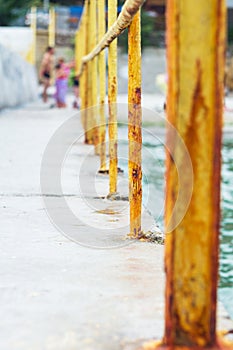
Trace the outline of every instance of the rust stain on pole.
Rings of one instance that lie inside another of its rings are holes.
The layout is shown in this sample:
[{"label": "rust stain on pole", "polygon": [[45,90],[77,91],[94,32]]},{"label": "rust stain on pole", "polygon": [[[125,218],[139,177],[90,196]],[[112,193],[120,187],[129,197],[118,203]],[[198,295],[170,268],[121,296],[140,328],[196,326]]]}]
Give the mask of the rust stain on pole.
[{"label": "rust stain on pole", "polygon": [[129,191],[130,213],[130,237],[137,238],[141,233],[141,216],[142,194],[142,182],[141,151],[142,139],[141,124],[142,120],[141,103],[141,37],[140,14],[140,9],[135,16],[129,28],[128,37],[128,75],[129,79],[128,84],[128,102],[129,106],[128,115],[128,129],[129,151],[129,159],[128,163],[129,175]]},{"label": "rust stain on pole", "polygon": [[[99,55],[99,62],[98,60],[99,68],[99,91],[100,89],[99,98],[99,106],[100,122],[99,135],[100,141],[100,171],[106,171],[106,142],[105,138],[106,134],[106,129],[105,106],[106,84],[106,70],[105,53],[103,50]],[[105,21],[105,0],[99,0],[98,3],[98,42],[105,33],[106,28]]]},{"label": "rust stain on pole", "polygon": [[[118,162],[117,155],[117,108],[116,104],[117,100],[117,38],[109,45],[108,60],[108,93],[109,115],[109,124],[108,128],[109,132],[109,193],[110,196],[115,194],[117,191],[117,166]],[[109,27],[114,23],[117,17],[117,0],[108,0],[108,23]]]},{"label": "rust stain on pole", "polygon": [[167,155],[167,180],[165,218],[166,229],[174,227],[171,233],[167,233],[165,262],[166,270],[166,290],[165,345],[174,347],[179,346],[194,347],[212,347],[216,345],[216,296],[218,273],[219,228],[220,212],[220,183],[222,120],[223,85],[224,67],[225,33],[225,2],[221,0],[210,0],[199,2],[194,5],[192,1],[182,0],[168,0],[167,18],[168,60],[168,95],[167,108],[168,120],[176,129],[186,145],[192,161],[194,177],[193,191],[190,205],[182,220],[176,228],[175,219],[184,211],[182,199],[177,204],[176,210],[171,219],[172,211],[176,202],[179,188],[178,175],[189,186],[188,172],[182,149],[174,142],[173,155]]}]

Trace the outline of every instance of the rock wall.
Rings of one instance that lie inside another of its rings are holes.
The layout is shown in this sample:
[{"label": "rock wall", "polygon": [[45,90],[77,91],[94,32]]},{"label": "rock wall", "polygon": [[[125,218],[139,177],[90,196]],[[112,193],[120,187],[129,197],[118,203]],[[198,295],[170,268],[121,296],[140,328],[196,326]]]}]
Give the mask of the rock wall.
[{"label": "rock wall", "polygon": [[0,78],[1,82],[0,99],[0,109],[10,107],[14,107],[21,104],[34,100],[38,97],[38,86],[36,73],[35,68],[26,62],[21,56],[5,47],[5,46],[0,45]]},{"label": "rock wall", "polygon": [[21,57],[26,58],[26,56],[31,46],[33,39],[33,33],[30,27],[0,27],[0,44],[16,53],[20,54]]}]

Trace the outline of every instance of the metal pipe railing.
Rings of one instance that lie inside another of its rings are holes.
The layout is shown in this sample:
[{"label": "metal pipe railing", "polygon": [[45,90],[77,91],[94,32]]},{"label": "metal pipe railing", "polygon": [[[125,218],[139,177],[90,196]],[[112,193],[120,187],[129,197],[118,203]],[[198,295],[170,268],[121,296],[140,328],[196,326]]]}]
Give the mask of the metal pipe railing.
[{"label": "metal pipe railing", "polygon": [[85,56],[84,56],[82,60],[82,64],[79,73],[79,75],[81,75],[85,65],[96,56],[100,54],[99,53],[110,45],[130,24],[132,22],[133,18],[146,0],[127,0],[122,8],[122,10],[117,19],[109,28],[107,32],[91,52],[90,52]]},{"label": "metal pipe railing", "polygon": [[[224,0],[208,0],[194,6],[192,1],[168,0],[167,21],[167,48],[168,84],[167,117],[171,127],[167,129],[167,146],[171,153],[166,156],[166,192],[165,215],[166,241],[165,264],[166,268],[165,317],[165,335],[162,343],[149,345],[151,349],[167,349],[184,347],[186,349],[210,349],[223,348],[222,341],[220,347],[216,333],[216,318],[219,235],[220,207],[220,185],[223,91],[225,36],[226,9]],[[94,48],[89,46],[87,51],[80,63],[79,74],[81,79],[87,71],[90,79],[92,72],[90,62],[99,55],[99,73],[102,78],[105,74],[102,52],[106,47],[110,47],[108,65],[109,70],[108,81],[110,162],[110,198],[114,198],[117,188],[117,123],[116,112],[113,107],[117,100],[116,45],[115,39],[128,27],[129,58],[128,117],[129,161],[130,238],[139,238],[141,234],[142,175],[141,158],[142,137],[141,130],[142,117],[141,108],[141,71],[140,8],[145,0],[126,0],[121,12],[116,21],[116,0],[109,0],[108,4],[110,28],[104,36],[99,22],[99,42]],[[189,209],[184,213],[184,204],[187,200],[187,186],[190,186],[190,171],[182,147],[187,148],[194,171],[194,186]],[[96,102],[90,89],[85,84],[87,96],[82,108],[90,107]],[[100,118],[103,128],[100,134],[100,144],[105,142],[105,124],[103,110],[100,109]],[[99,98],[100,108],[104,105],[105,93],[105,83],[99,82],[101,87]],[[105,149],[101,148],[101,167],[105,167]],[[177,142],[171,130],[176,130],[183,142]],[[103,11],[103,0],[97,11]],[[100,22],[105,21],[101,13]],[[178,194],[180,182],[183,186]],[[84,6],[89,6],[89,0]]]}]

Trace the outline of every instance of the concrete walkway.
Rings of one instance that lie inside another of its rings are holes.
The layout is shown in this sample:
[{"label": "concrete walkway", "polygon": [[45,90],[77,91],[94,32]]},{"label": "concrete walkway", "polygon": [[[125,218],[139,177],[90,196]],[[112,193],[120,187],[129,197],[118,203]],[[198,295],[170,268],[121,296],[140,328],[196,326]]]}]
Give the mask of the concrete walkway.
[{"label": "concrete walkway", "polygon": [[[38,101],[19,109],[2,111],[0,115],[0,125],[1,237],[1,292],[0,304],[2,319],[0,348],[6,350],[126,350],[137,349],[146,339],[162,339],[164,323],[163,317],[164,299],[163,246],[151,243],[130,241],[125,239],[128,229],[128,201],[109,202],[104,198],[108,192],[108,180],[106,176],[96,175],[98,168],[98,159],[94,154],[92,146],[84,145],[80,120],[80,116],[71,109],[61,110],[48,108]],[[222,308],[220,314],[221,328],[233,327]],[[143,220],[143,228],[147,230],[153,225],[153,221],[144,209]],[[122,174],[119,178],[120,195],[126,195],[127,181]],[[145,96],[144,101],[150,101],[152,107],[159,101],[164,101],[162,96],[155,97]],[[56,161],[56,155],[59,159],[65,154],[62,164]],[[59,181],[55,178],[61,165]],[[42,192],[41,194],[40,171],[42,180]],[[122,102],[126,101],[125,96],[121,96]]]}]

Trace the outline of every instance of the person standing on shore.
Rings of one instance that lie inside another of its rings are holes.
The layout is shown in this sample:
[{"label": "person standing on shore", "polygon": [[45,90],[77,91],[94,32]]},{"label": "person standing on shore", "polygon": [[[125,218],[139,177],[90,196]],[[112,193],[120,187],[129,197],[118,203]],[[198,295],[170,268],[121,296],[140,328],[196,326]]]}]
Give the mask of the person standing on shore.
[{"label": "person standing on shore", "polygon": [[56,104],[58,108],[65,108],[66,106],[66,96],[68,89],[68,80],[70,73],[70,69],[74,67],[74,62],[66,63],[65,62],[64,58],[59,58],[57,65],[55,67],[55,77],[56,75],[55,84],[56,90],[55,94],[55,98]]},{"label": "person standing on shore", "polygon": [[43,56],[41,64],[39,73],[39,77],[43,84],[43,90],[42,97],[44,102],[47,102],[48,97],[47,94],[47,90],[50,85],[51,78],[54,64],[54,48],[49,46],[48,46]]}]

